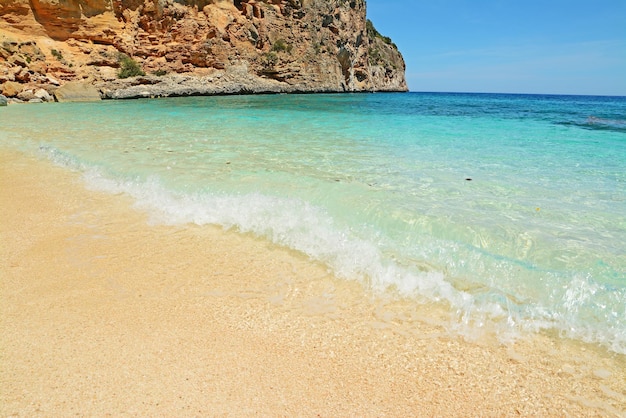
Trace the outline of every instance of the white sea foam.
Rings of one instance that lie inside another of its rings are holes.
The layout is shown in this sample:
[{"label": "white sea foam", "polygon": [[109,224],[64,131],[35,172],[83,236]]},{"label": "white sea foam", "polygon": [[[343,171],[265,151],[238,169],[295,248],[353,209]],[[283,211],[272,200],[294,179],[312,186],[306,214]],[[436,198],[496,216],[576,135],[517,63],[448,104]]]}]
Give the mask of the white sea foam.
[{"label": "white sea foam", "polygon": [[[626,353],[626,335],[617,328],[600,328],[580,322],[581,312],[592,296],[601,290],[598,285],[588,280],[574,280],[553,298],[560,298],[563,309],[559,310],[536,304],[520,304],[494,289],[473,293],[455,288],[442,271],[423,271],[407,268],[385,257],[374,243],[359,237],[351,230],[338,228],[332,218],[322,209],[300,199],[264,195],[259,193],[239,194],[183,194],[166,189],[155,176],[146,181],[128,180],[120,181],[104,176],[96,168],[84,171],[84,178],[89,188],[114,194],[125,193],[135,198],[137,208],[150,214],[152,223],[171,224],[212,224],[246,233],[251,233],[277,244],[302,252],[312,259],[324,263],[336,276],[347,279],[358,279],[378,292],[393,287],[402,295],[449,303],[452,310],[450,329],[471,339],[479,337],[484,332],[495,332],[502,341],[510,341],[527,332],[535,332],[545,329],[555,329],[563,336],[603,344],[620,353]],[[66,164],[67,160],[57,155],[55,159]]]},{"label": "white sea foam", "polygon": [[613,99],[411,94],[382,96],[357,95],[206,98],[99,104],[97,113],[91,105],[67,106],[61,119],[57,107],[32,114],[13,107],[0,132],[0,143],[29,152],[36,147],[61,164],[85,173],[88,183],[104,190],[132,195],[140,208],[151,214],[153,222],[215,224],[254,234],[299,251],[323,263],[340,277],[357,279],[376,290],[390,288],[417,301],[434,300],[450,304],[451,329],[471,337],[490,329],[503,339],[547,329],[567,337],[603,344],[618,352],[626,353],[626,294],[623,253],[626,229],[623,207],[625,150],[622,131],[579,125],[590,115],[613,120],[621,118],[626,101]]},{"label": "white sea foam", "polygon": [[212,224],[235,229],[243,233],[249,232],[283,246],[300,251],[314,260],[322,262],[331,268],[334,274],[343,278],[358,279],[369,282],[373,288],[381,290],[395,285],[406,296],[416,292],[431,299],[462,300],[463,296],[444,280],[443,274],[438,272],[426,272],[417,276],[406,271],[391,262],[384,261],[379,249],[372,243],[357,237],[349,230],[343,230],[335,226],[332,218],[323,210],[300,199],[269,196],[257,193],[230,195],[198,194],[191,195],[175,193],[164,188],[154,176],[145,182],[113,180],[92,169],[83,174],[88,187],[113,194],[126,193],[135,199],[137,208],[149,212],[153,223],[182,224],[191,223],[199,225]]}]

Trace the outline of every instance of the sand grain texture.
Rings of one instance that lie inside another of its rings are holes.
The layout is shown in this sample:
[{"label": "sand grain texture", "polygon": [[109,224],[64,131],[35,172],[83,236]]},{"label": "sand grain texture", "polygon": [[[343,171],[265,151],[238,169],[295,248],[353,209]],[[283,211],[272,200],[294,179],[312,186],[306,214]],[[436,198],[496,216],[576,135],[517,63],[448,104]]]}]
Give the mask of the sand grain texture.
[{"label": "sand grain texture", "polygon": [[322,267],[297,254],[261,240],[212,227],[149,225],[147,215],[133,209],[129,196],[112,196],[86,190],[79,175],[20,154],[0,152],[1,212],[0,303],[0,416],[329,416],[619,416],[626,411],[626,385],[624,357],[542,336],[507,347],[491,343],[467,342],[452,335],[440,321],[427,318],[415,303],[371,296],[358,283],[335,279]]}]

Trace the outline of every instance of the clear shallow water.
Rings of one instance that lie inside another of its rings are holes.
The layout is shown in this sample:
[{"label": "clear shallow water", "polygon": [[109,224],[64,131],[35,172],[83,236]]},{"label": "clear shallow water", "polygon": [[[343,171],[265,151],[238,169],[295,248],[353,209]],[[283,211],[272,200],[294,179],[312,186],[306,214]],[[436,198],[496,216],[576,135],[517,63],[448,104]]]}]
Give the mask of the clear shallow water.
[{"label": "clear shallow water", "polygon": [[154,222],[212,224],[254,233],[323,262],[340,277],[360,280],[375,289],[393,289],[420,302],[442,301],[450,306],[454,327],[465,334],[484,327],[505,338],[545,328],[575,339],[599,343],[615,351],[626,354],[626,98],[412,93],[396,94],[235,96],[8,107],[0,110],[0,145],[50,157],[57,163],[82,171],[90,187],[133,195],[139,207],[152,213]]}]

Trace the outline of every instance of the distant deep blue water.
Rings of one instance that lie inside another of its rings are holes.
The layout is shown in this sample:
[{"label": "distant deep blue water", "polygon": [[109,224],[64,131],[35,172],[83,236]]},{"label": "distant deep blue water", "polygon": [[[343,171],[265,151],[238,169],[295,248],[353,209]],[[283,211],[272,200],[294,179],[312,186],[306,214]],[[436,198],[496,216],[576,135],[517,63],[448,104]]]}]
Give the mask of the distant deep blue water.
[{"label": "distant deep blue water", "polygon": [[617,352],[626,354],[626,97],[411,93],[403,94],[284,95],[205,97],[44,105],[12,105],[0,110],[0,146],[49,157],[59,164],[82,172],[90,187],[129,194],[159,222],[215,224],[254,234],[301,252],[327,265],[338,277],[360,280],[375,290],[390,288],[423,304],[435,300],[448,305],[454,325],[465,331],[486,326],[504,338],[545,329],[570,338],[597,343]]}]

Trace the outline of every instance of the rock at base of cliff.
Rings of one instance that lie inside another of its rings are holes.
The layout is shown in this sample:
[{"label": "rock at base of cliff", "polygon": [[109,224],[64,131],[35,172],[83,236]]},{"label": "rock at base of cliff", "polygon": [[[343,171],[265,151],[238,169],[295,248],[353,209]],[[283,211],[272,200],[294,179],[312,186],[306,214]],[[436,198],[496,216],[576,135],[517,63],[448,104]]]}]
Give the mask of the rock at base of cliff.
[{"label": "rock at base of cliff", "polygon": [[0,96],[0,106],[7,106],[7,98],[5,96],[1,95]]},{"label": "rock at base of cliff", "polygon": [[0,92],[3,96],[8,97],[14,97],[18,95],[23,89],[23,85],[17,82],[9,81],[7,81],[0,86]]},{"label": "rock at base of cliff", "polygon": [[68,82],[56,90],[55,89],[54,96],[58,102],[82,102],[97,101],[101,100],[100,92],[93,86],[87,83],[81,82]]}]

